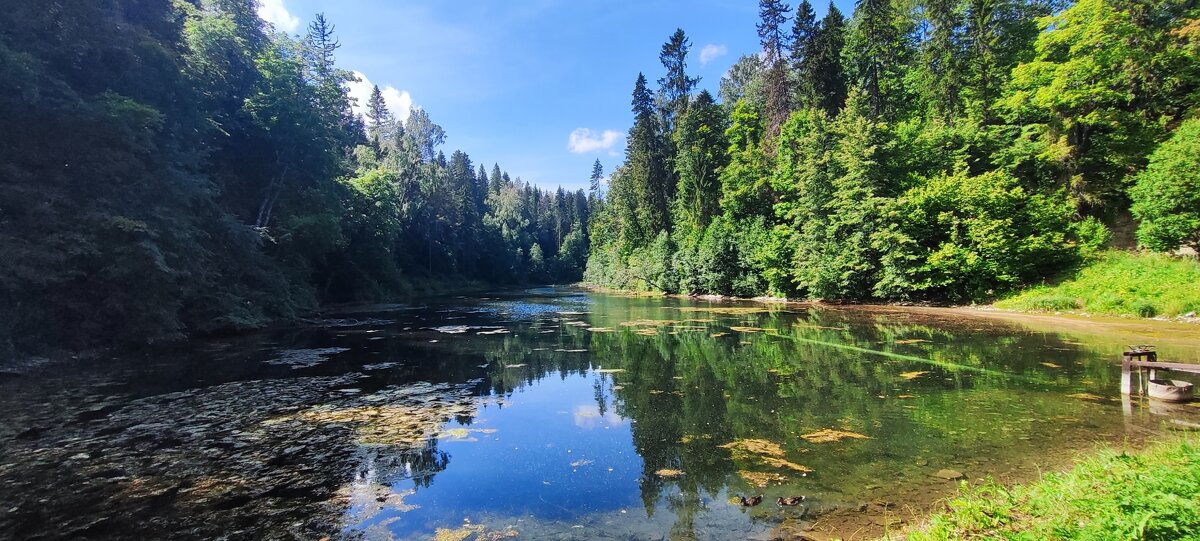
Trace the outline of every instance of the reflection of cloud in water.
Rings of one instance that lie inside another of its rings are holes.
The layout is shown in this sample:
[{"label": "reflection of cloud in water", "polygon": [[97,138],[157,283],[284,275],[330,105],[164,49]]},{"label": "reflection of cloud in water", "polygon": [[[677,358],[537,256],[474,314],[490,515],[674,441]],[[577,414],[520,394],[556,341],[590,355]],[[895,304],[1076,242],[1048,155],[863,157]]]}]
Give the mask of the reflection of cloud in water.
[{"label": "reflection of cloud in water", "polygon": [[573,412],[574,420],[574,424],[578,427],[586,429],[592,429],[604,426],[619,426],[627,422],[622,417],[610,411],[602,414],[598,406],[593,405],[582,405],[575,407]]}]

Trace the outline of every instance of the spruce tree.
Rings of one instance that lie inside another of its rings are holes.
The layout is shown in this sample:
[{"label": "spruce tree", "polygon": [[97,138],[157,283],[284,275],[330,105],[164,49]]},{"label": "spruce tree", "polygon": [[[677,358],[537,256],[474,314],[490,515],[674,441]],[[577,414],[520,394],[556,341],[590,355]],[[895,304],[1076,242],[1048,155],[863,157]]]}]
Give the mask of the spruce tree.
[{"label": "spruce tree", "polygon": [[924,57],[929,75],[925,78],[927,97],[933,101],[934,108],[941,118],[951,120],[955,117],[962,80],[961,72],[963,68],[960,48],[962,20],[958,10],[959,0],[926,0],[925,13],[931,28],[929,39],[924,44]]},{"label": "spruce tree", "polygon": [[669,210],[674,193],[674,188],[667,166],[665,147],[654,105],[653,97],[646,85],[645,75],[639,73],[631,101],[632,111],[635,116],[635,122],[629,133],[627,148],[627,161],[630,171],[633,192],[638,198],[639,222],[644,232],[654,235],[661,231],[670,231]]},{"label": "spruce tree", "polygon": [[792,31],[793,39],[791,51],[791,64],[796,79],[794,104],[797,108],[813,106],[816,101],[815,90],[816,86],[815,81],[819,74],[816,70],[817,49],[820,27],[815,18],[815,14],[811,5],[808,0],[802,0],[797,8]]},{"label": "spruce tree", "polygon": [[720,210],[721,187],[719,174],[728,160],[728,141],[725,137],[726,121],[723,110],[705,89],[697,97],[693,105],[682,119],[674,139],[678,150],[675,166],[678,177],[678,183],[676,207],[679,218],[676,225],[702,229]]},{"label": "spruce tree", "polygon": [[784,52],[790,48],[792,37],[786,27],[790,7],[781,0],[759,0],[760,21],[756,26],[767,65],[766,78],[766,107],[765,114],[767,125],[767,134],[772,135],[777,132],[778,128],[786,119],[791,109],[787,71],[784,58]]},{"label": "spruce tree", "polygon": [[593,165],[590,177],[590,182],[589,186],[591,195],[598,196],[601,188],[601,184],[603,180],[603,167],[599,159],[596,159]]},{"label": "spruce tree", "polygon": [[842,60],[845,36],[845,18],[831,0],[826,16],[820,24],[820,28],[815,40],[815,55],[813,61],[813,70],[815,74],[813,81],[813,91],[818,105],[830,118],[835,117],[843,106],[847,95],[847,85]]},{"label": "spruce tree", "polygon": [[666,71],[666,75],[658,80],[666,101],[662,116],[664,120],[664,132],[668,134],[672,133],[677,122],[687,111],[691,94],[701,79],[686,76],[686,57],[690,48],[690,42],[682,29],[677,29],[667,42],[663,45],[660,54],[660,60]]},{"label": "spruce tree", "polygon": [[851,71],[853,84],[863,90],[869,113],[876,118],[888,113],[889,99],[894,100],[899,96],[890,95],[901,78],[898,69],[903,46],[902,38],[896,24],[896,12],[891,0],[858,0],[845,51],[847,68]]},{"label": "spruce tree", "polygon": [[365,114],[367,121],[367,126],[368,134],[377,150],[380,150],[382,143],[386,136],[386,132],[394,122],[394,117],[388,108],[384,97],[379,87],[375,84],[367,104],[367,110]]}]

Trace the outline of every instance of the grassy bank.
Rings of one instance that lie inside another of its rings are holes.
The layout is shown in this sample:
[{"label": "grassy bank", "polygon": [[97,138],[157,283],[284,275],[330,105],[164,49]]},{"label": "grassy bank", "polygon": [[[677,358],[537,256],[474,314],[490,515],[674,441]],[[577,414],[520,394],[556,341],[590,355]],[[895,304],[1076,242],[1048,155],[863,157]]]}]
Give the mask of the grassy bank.
[{"label": "grassy bank", "polygon": [[964,493],[947,503],[948,510],[930,517],[924,524],[888,538],[927,541],[969,539],[1003,539],[1026,540],[1057,539],[1097,540],[1158,540],[1167,541],[1200,539],[1200,439],[1191,436],[1153,445],[1135,455],[1106,449],[1080,463],[1071,472],[1046,475],[1037,482],[1009,489],[992,483],[964,489]]},{"label": "grassy bank", "polygon": [[1023,311],[1076,312],[1133,317],[1176,316],[1200,311],[1200,263],[1191,258],[1176,258],[1160,254],[1134,253],[1119,251],[1109,251],[1063,277],[1056,283],[1031,288],[994,304],[999,308]]}]

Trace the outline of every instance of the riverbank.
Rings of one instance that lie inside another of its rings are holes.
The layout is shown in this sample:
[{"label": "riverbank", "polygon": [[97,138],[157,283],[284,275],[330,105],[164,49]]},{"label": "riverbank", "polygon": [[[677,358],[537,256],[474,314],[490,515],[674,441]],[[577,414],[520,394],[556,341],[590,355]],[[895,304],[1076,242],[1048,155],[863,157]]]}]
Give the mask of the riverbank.
[{"label": "riverbank", "polygon": [[[908,308],[968,309],[993,312],[1004,311],[1018,313],[1113,317],[1140,320],[1175,321],[1200,324],[1200,261],[1189,257],[1176,257],[1163,254],[1110,250],[1094,257],[1081,265],[1058,276],[1047,279],[1046,283],[1026,288],[988,304],[964,306],[943,305],[935,302],[894,302],[880,305]],[[592,284],[580,285],[594,291],[625,296],[686,298],[704,301],[754,301],[768,303],[809,304],[827,306],[859,305],[855,303],[828,303],[817,300],[770,297],[737,297],[718,295],[671,294],[662,292],[617,290]],[[875,306],[866,302],[861,306]]]},{"label": "riverbank", "polygon": [[1196,436],[1188,435],[1153,444],[1143,450],[1131,453],[1123,449],[1107,448],[1084,460],[1067,473],[1050,473],[1033,483],[1007,488],[994,482],[964,488],[962,494],[946,502],[944,511],[933,515],[921,524],[897,535],[885,535],[883,539],[905,539],[909,541],[935,541],[956,539],[1116,539],[1177,540],[1200,538],[1200,450]]},{"label": "riverbank", "polygon": [[1101,254],[1083,265],[1043,285],[1032,287],[994,303],[996,308],[1028,312],[1060,312],[1142,318],[1179,318],[1195,320],[1200,308],[1200,262],[1190,257],[1175,257],[1163,254],[1130,252],[1112,250]]}]

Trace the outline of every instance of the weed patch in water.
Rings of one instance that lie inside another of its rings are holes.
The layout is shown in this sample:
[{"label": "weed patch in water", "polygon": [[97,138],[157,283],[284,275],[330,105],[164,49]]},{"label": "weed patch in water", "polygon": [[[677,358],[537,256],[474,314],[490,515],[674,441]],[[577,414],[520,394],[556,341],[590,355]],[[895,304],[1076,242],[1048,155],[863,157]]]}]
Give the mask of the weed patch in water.
[{"label": "weed patch in water", "polygon": [[801,438],[811,443],[833,443],[842,441],[844,439],[870,439],[870,437],[865,435],[853,432],[831,429],[825,429],[811,433],[802,435]]}]

